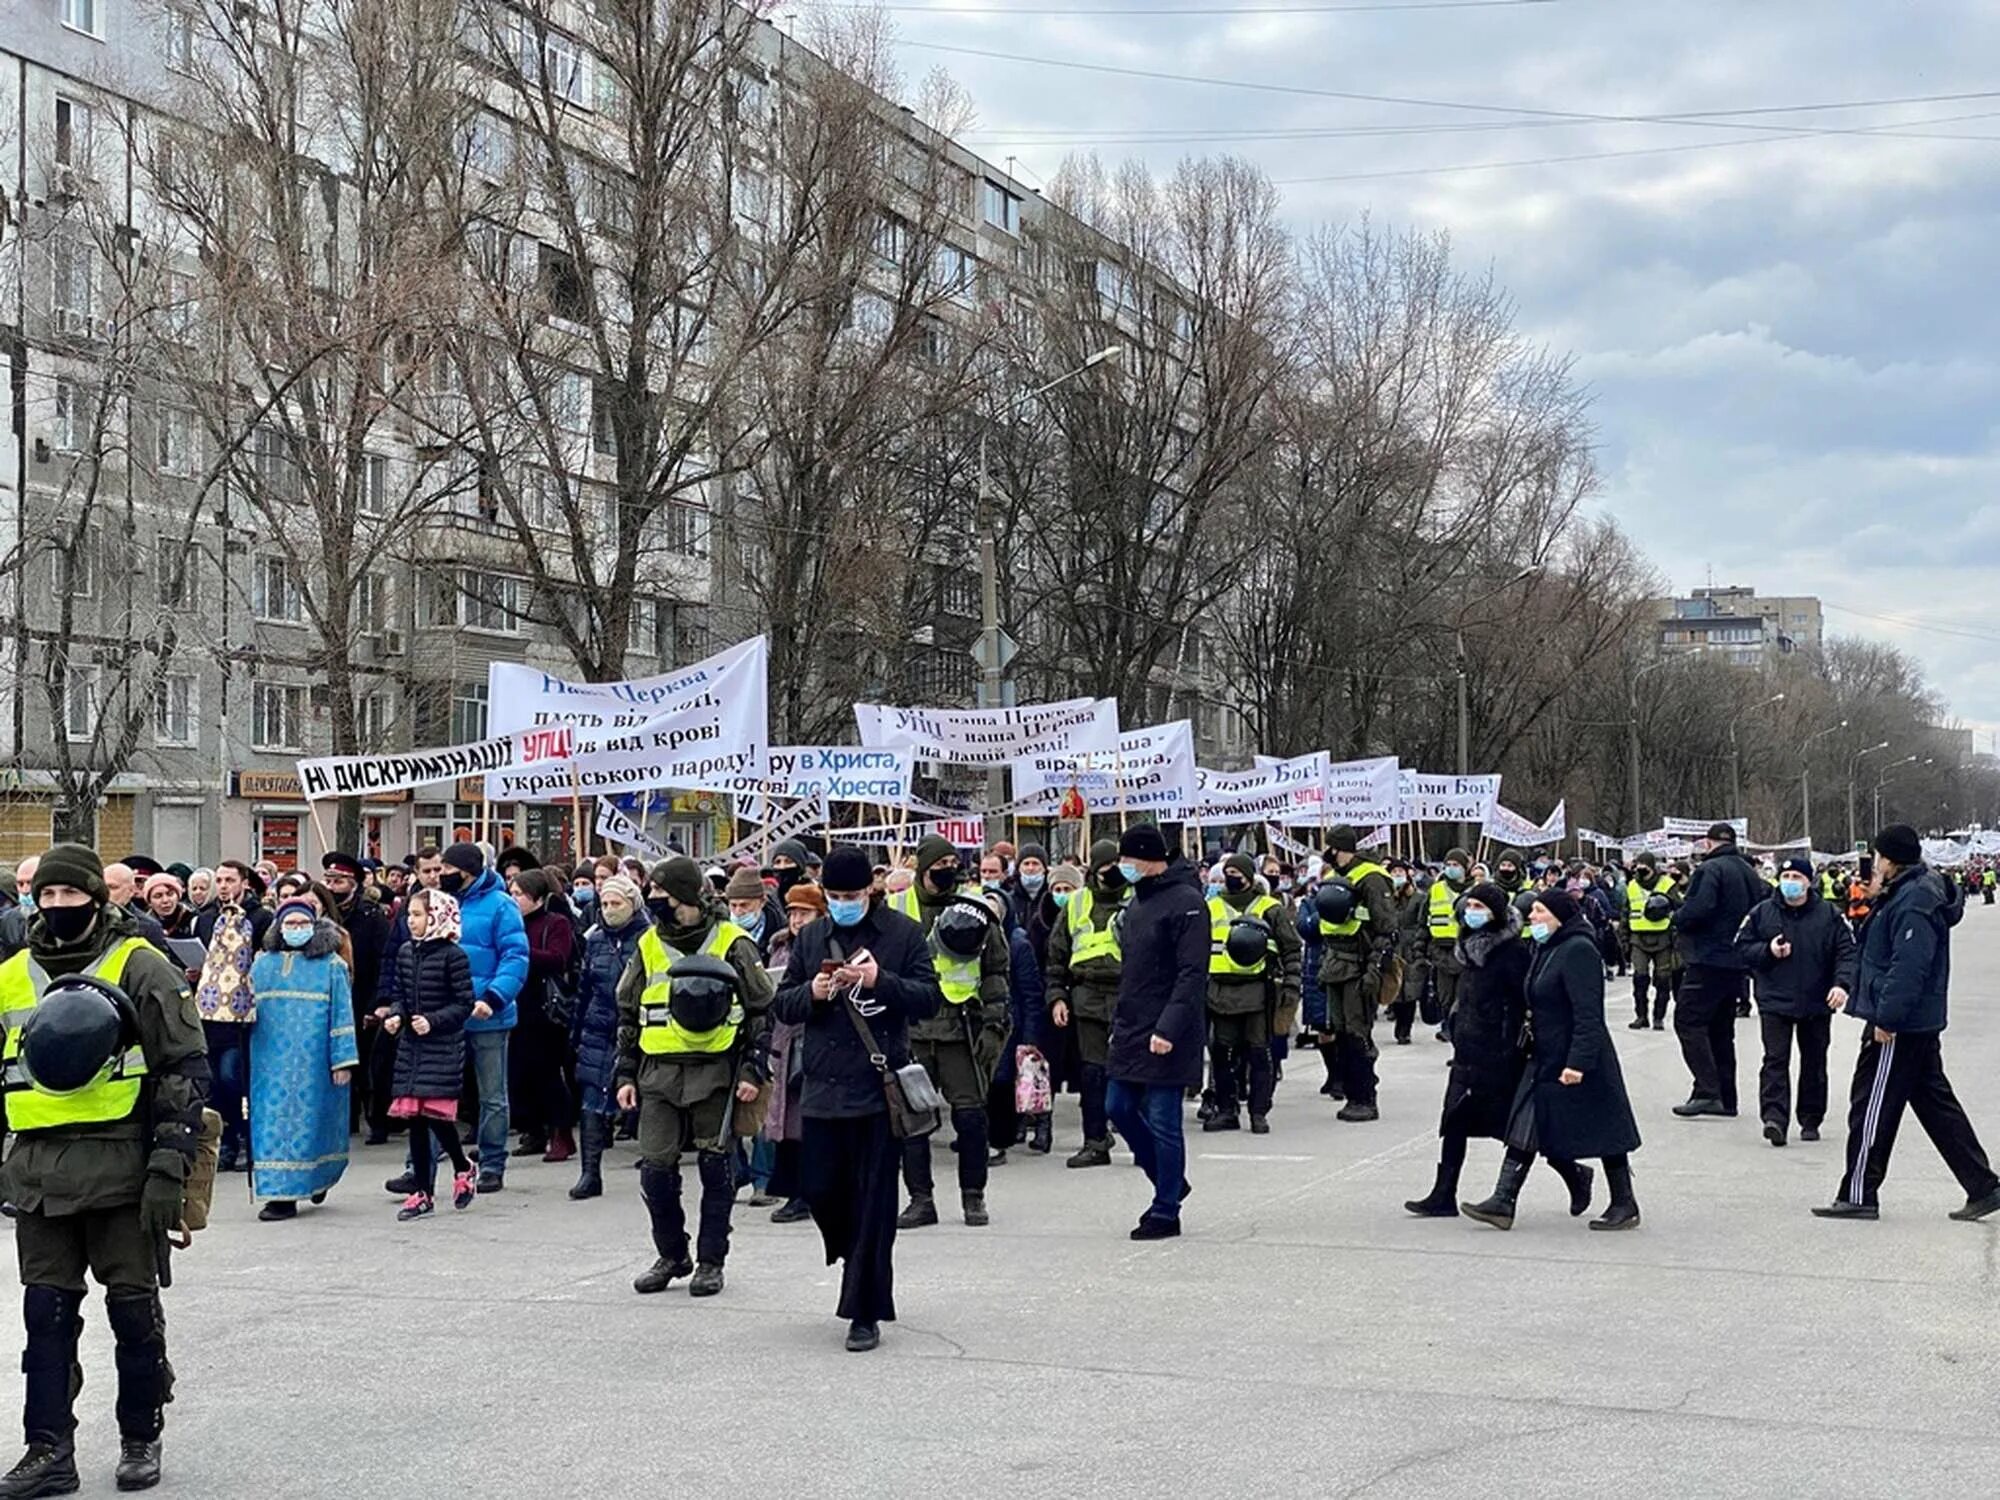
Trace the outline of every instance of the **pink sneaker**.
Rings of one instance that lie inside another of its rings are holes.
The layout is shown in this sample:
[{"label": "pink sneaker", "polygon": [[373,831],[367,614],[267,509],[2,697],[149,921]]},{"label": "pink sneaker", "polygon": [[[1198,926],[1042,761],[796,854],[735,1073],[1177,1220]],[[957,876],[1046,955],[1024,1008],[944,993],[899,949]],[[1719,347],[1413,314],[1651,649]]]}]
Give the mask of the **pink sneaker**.
[{"label": "pink sneaker", "polygon": [[434,1201],[430,1195],[420,1192],[413,1192],[405,1200],[397,1215],[398,1222],[411,1220],[432,1214],[434,1210]]},{"label": "pink sneaker", "polygon": [[475,1175],[470,1171],[454,1175],[452,1201],[455,1210],[466,1210],[474,1201],[476,1196]]}]

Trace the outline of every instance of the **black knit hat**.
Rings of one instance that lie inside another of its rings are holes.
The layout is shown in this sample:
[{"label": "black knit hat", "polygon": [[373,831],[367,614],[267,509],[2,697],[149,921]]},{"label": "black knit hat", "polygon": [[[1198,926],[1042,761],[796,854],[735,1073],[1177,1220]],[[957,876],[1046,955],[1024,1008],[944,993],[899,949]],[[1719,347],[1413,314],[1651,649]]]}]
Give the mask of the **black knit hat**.
[{"label": "black knit hat", "polygon": [[32,893],[39,904],[39,895],[50,885],[64,885],[85,891],[96,903],[103,904],[109,901],[109,890],[104,878],[102,861],[95,851],[81,844],[66,843],[56,845],[41,856],[32,881]]},{"label": "black knit hat", "polygon": [[1559,923],[1565,926],[1577,920],[1580,914],[1580,907],[1575,897],[1565,890],[1553,888],[1537,894],[1536,899]]},{"label": "black knit hat", "polygon": [[932,866],[944,859],[957,857],[957,847],[941,835],[929,833],[919,842],[916,857],[916,867],[920,877],[927,873]]},{"label": "black knit hat", "polygon": [[[1898,824],[1884,827],[1873,837],[1872,846],[1873,852],[1900,867],[1912,866],[1921,863],[1923,858],[1920,835],[1909,825]],[[36,877],[38,885],[41,877],[39,870]]]},{"label": "black knit hat", "polygon": [[1166,842],[1158,826],[1150,823],[1132,825],[1120,837],[1118,853],[1123,857],[1150,862],[1165,862],[1170,857]]},{"label": "black knit hat", "polygon": [[1225,856],[1222,862],[1224,868],[1241,874],[1247,882],[1254,882],[1257,874],[1255,863],[1249,855],[1239,852],[1235,852]]},{"label": "black knit hat", "polygon": [[1457,846],[1446,851],[1445,862],[1450,863],[1455,862],[1468,868],[1471,864],[1473,859],[1468,851]]},{"label": "black knit hat", "polygon": [[1717,821],[1708,828],[1706,836],[1709,840],[1734,844],[1737,840],[1737,831],[1731,823]]},{"label": "black knit hat", "polygon": [[1331,829],[1328,836],[1328,853],[1336,852],[1353,853],[1358,852],[1358,835],[1354,827],[1342,824]]},{"label": "black knit hat", "polygon": [[446,865],[462,872],[469,881],[478,878],[485,871],[485,855],[475,843],[461,842],[452,845],[443,852],[442,859]]},{"label": "black knit hat", "polygon": [[1504,923],[1509,898],[1504,889],[1489,880],[1472,886],[1465,892],[1465,899],[1477,902],[1491,913],[1495,919]]},{"label": "black knit hat", "polygon": [[700,866],[690,857],[679,855],[660,862],[651,869],[649,876],[650,883],[675,899],[691,906],[700,904],[708,886]]},{"label": "black knit hat", "polygon": [[1032,859],[1041,862],[1045,867],[1048,863],[1048,855],[1045,846],[1034,842],[1026,842],[1019,847],[1016,864]]},{"label": "black knit hat", "polygon": [[1798,873],[1810,878],[1815,874],[1812,862],[1808,856],[1798,855],[1786,859],[1780,866],[1780,872]]},{"label": "black knit hat", "polygon": [[868,890],[873,883],[873,868],[866,854],[858,847],[851,845],[837,845],[826,854],[822,867],[822,885],[825,890],[849,894]]}]

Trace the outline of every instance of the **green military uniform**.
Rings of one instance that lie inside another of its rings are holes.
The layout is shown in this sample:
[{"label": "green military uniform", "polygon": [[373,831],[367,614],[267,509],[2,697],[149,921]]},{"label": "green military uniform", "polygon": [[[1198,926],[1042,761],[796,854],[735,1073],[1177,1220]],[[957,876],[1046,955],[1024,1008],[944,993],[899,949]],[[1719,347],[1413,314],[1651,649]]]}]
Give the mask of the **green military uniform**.
[{"label": "green military uniform", "polygon": [[1085,885],[1072,894],[1062,916],[1050,929],[1044,963],[1046,997],[1051,1013],[1059,1003],[1067,1008],[1070,1027],[1075,1030],[1082,1067],[1080,1098],[1085,1139],[1083,1150],[1069,1163],[1075,1167],[1109,1163],[1110,1134],[1105,1106],[1109,1033],[1123,967],[1116,920],[1130,895],[1117,868],[1117,844],[1109,839],[1094,843]]},{"label": "green military uniform", "polygon": [[[1252,1128],[1262,1133],[1273,1101],[1274,1070],[1270,1044],[1276,1013],[1296,1009],[1301,985],[1303,945],[1294,924],[1286,921],[1283,904],[1274,896],[1257,893],[1251,860],[1237,853],[1223,862],[1230,875],[1240,879],[1241,887],[1210,898],[1211,948],[1208,1008],[1214,1107],[1205,1129],[1237,1129],[1239,1065],[1246,1070]],[[1226,942],[1231,923],[1242,916],[1256,918],[1270,929],[1270,948],[1255,963],[1240,964],[1227,955]]]},{"label": "green military uniform", "polygon": [[[165,1234],[179,1220],[183,1188],[194,1160],[208,1078],[202,1027],[182,973],[136,935],[130,915],[109,903],[98,856],[80,846],[61,844],[44,856],[34,882],[37,899],[50,884],[86,890],[98,904],[86,932],[59,940],[39,909],[27,922],[28,947],[0,965],[0,1011],[4,1011],[6,1120],[12,1143],[0,1173],[0,1193],[16,1210],[14,1229],[26,1327],[24,1424],[32,1461],[39,1443],[58,1449],[56,1464],[72,1464],[73,1398],[83,1379],[77,1360],[86,1269],[102,1288],[118,1355],[117,1417],[129,1464],[138,1444],[141,1463],[157,1475],[157,1444],[173,1382],[157,1285]],[[37,1089],[17,1062],[23,1031],[50,979],[91,974],[123,989],[136,1011],[137,1046],[113,1062],[97,1082],[71,1095],[50,1096]]]},{"label": "green military uniform", "polygon": [[[932,937],[932,956],[947,1003],[931,1018],[909,1027],[911,1059],[923,1065],[950,1107],[957,1150],[957,1174],[968,1222],[982,1225],[987,1217],[983,1197],[988,1175],[989,1130],[985,1105],[987,1090],[1011,1031],[1011,971],[1006,933],[997,919],[990,927],[978,959],[962,961],[943,951]],[[932,835],[919,844],[916,884],[889,900],[893,908],[917,921],[929,936],[938,914],[952,904],[970,901],[987,910],[976,894],[936,890],[930,876],[934,866],[957,852],[945,839]],[[898,1222],[908,1229],[935,1222],[931,1140],[923,1138],[904,1142],[904,1177],[913,1201]]]},{"label": "green military uniform", "polygon": [[[617,1084],[637,1089],[641,1186],[659,1261],[634,1284],[641,1291],[661,1291],[676,1276],[689,1274],[687,1225],[681,1194],[680,1159],[687,1150],[695,1150],[701,1193],[695,1251],[701,1272],[691,1290],[704,1295],[721,1287],[720,1271],[729,1247],[731,1209],[735,1193],[733,1115],[737,1084],[762,1085],[767,1075],[769,1008],[776,989],[753,938],[733,924],[709,892],[698,865],[680,856],[656,868],[650,884],[702,913],[692,924],[649,925],[618,987]],[[737,975],[737,1001],[726,1021],[707,1032],[688,1032],[668,1014],[675,965],[697,954],[724,961]]]},{"label": "green military uniform", "polygon": [[[1455,951],[1461,928],[1457,906],[1471,883],[1469,853],[1455,848],[1446,854],[1446,870],[1440,872],[1427,890],[1425,920],[1427,957],[1441,1026],[1448,1027],[1455,1006],[1462,967]],[[1448,868],[1455,863],[1462,873],[1456,883],[1449,877]]]},{"label": "green military uniform", "polygon": [[1334,829],[1328,876],[1346,879],[1354,888],[1356,906],[1348,919],[1336,925],[1319,918],[1323,957],[1319,981],[1326,996],[1330,1036],[1321,1046],[1331,1053],[1330,1070],[1339,1080],[1347,1101],[1339,1115],[1350,1120],[1376,1118],[1377,1079],[1374,1065],[1378,1053],[1372,1038],[1372,1019],[1380,1001],[1383,974],[1393,956],[1396,931],[1395,896],[1386,870],[1370,858],[1356,853],[1353,829]]},{"label": "green military uniform", "polygon": [[1418,1006],[1429,979],[1426,928],[1429,887],[1416,884],[1404,870],[1405,884],[1395,892],[1396,950],[1383,975],[1384,1008],[1390,1012],[1396,1044],[1409,1044]]},{"label": "green military uniform", "polygon": [[[1630,944],[1636,1018],[1631,1027],[1636,1030],[1648,1024],[1662,1030],[1669,1001],[1678,983],[1682,964],[1673,942],[1670,918],[1648,919],[1643,910],[1651,895],[1665,895],[1677,909],[1681,899],[1671,876],[1656,873],[1650,864],[1637,863],[1626,887],[1626,910],[1621,924]],[[1650,1024],[1648,1020],[1648,983],[1653,989],[1653,1009]]]}]

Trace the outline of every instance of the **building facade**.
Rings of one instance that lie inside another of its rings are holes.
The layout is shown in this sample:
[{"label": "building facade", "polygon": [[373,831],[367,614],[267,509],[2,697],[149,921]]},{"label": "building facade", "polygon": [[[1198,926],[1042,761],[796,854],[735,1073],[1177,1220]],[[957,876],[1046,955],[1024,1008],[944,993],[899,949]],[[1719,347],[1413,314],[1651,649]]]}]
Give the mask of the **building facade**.
[{"label": "building facade", "polygon": [[1654,601],[1659,645],[1663,651],[1716,651],[1741,666],[1761,666],[1775,656],[1800,651],[1819,653],[1825,644],[1822,604],[1815,596],[1760,596],[1754,589],[1731,585],[1695,588],[1689,595]]}]

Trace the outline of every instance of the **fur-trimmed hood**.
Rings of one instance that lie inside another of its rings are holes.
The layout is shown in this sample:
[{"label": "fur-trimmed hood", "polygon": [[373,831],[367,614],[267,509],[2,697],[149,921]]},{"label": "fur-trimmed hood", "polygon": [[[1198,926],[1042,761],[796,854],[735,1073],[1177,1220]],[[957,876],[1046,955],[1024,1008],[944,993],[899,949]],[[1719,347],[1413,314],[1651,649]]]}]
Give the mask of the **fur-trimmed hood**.
[{"label": "fur-trimmed hood", "polygon": [[265,933],[263,944],[264,951],[276,953],[296,953],[306,957],[317,958],[340,954],[343,946],[343,929],[329,918],[319,917],[310,941],[302,949],[291,949],[284,944],[281,933],[281,924],[275,920],[271,922]]},{"label": "fur-trimmed hood", "polygon": [[1489,924],[1486,928],[1476,931],[1463,929],[1456,945],[1456,957],[1462,966],[1483,967],[1502,944],[1521,939],[1524,929],[1524,917],[1518,908],[1510,901],[1497,916],[1501,918],[1498,925]]}]

